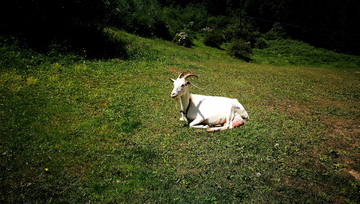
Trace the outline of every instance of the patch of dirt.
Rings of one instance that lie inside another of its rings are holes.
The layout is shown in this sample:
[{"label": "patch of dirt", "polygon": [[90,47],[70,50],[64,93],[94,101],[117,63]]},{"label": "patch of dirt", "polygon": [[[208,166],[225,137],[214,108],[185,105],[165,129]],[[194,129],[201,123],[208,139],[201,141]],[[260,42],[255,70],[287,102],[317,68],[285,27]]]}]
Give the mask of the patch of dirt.
[{"label": "patch of dirt", "polygon": [[105,101],[101,101],[101,102],[90,104],[87,106],[87,113],[97,117],[101,115],[102,113],[102,111],[103,107],[107,106],[107,102]]},{"label": "patch of dirt", "polygon": [[360,173],[352,169],[351,170],[347,169],[344,169],[345,171],[351,175],[358,181],[360,181]]},{"label": "patch of dirt", "polygon": [[324,113],[312,108],[311,105],[314,107],[320,107],[324,108],[329,107],[334,107],[345,110],[353,110],[355,105],[344,101],[334,101],[327,99],[323,99],[315,97],[316,99],[308,105],[299,104],[286,100],[275,100],[270,103],[263,106],[267,110],[276,111],[284,113],[290,117],[300,117],[308,122],[314,121],[316,117],[316,122],[323,124],[325,129],[324,128],[323,137],[324,143],[319,146],[314,148],[312,154],[318,156],[328,154],[329,149],[337,152],[339,156],[333,159],[337,162],[345,169],[353,169],[345,171],[355,177],[356,181],[360,179],[360,173],[356,171],[359,170],[360,166],[358,163],[360,162],[360,151],[356,149],[360,149],[360,121],[353,119],[346,118],[345,116],[337,116]]}]

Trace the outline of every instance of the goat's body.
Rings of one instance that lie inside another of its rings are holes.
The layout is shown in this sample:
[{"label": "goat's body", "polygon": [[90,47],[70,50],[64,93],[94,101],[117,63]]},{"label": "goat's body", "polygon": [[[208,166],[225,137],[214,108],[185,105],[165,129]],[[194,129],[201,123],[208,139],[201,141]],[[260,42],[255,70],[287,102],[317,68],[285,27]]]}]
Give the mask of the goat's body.
[{"label": "goat's body", "polygon": [[[227,129],[231,129],[242,125],[245,121],[249,120],[249,117],[243,106],[239,102],[237,99],[226,98],[224,97],[209,96],[190,94],[187,89],[187,85],[191,83],[184,80],[188,77],[188,75],[183,78],[182,79],[180,74],[177,80],[169,79],[174,82],[174,89],[170,96],[178,99],[180,103],[182,116],[181,120],[187,121],[190,127],[197,128],[203,128],[210,132],[219,131]],[[210,127],[208,126],[222,126],[220,127]]]},{"label": "goat's body", "polygon": [[[190,102],[189,108],[186,117],[189,123],[189,126],[195,128],[205,128],[209,131],[218,131],[227,129],[231,129],[235,127],[239,126],[249,119],[249,117],[243,106],[239,103],[237,99],[225,98],[226,97],[207,96],[201,95],[189,94]],[[234,119],[243,121],[240,125],[233,124]],[[210,128],[209,126],[222,126],[220,127],[214,127]]]},{"label": "goat's body", "polygon": [[201,118],[204,120],[203,123],[213,126],[222,125],[230,119],[231,120],[236,117],[240,117],[244,119],[248,119],[248,115],[243,106],[239,103],[237,99],[232,99],[223,97],[209,96],[190,94],[191,103],[189,108],[189,112],[187,118],[192,121],[197,118]]}]

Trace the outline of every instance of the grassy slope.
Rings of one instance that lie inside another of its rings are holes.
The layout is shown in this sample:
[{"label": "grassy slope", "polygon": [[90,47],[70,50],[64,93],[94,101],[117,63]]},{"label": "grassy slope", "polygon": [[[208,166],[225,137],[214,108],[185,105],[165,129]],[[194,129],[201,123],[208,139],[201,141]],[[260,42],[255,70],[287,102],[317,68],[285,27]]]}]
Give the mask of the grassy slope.
[{"label": "grassy slope", "polygon": [[251,58],[255,61],[263,64],[282,65],[291,65],[312,66],[332,68],[359,68],[360,64],[360,57],[338,53],[336,53],[320,48],[316,48],[310,45],[300,41],[287,39],[280,39],[276,40],[269,40],[269,47],[264,49],[254,49],[254,56]]},{"label": "grassy slope", "polygon": [[[11,203],[27,202],[114,203],[211,203],[252,202],[256,203],[325,202],[360,202],[360,182],[358,176],[360,169],[359,76],[358,69],[336,69],[288,66],[275,66],[247,63],[226,56],[224,51],[206,47],[199,42],[191,49],[176,46],[166,41],[144,39],[123,33],[116,34],[129,40],[128,51],[134,59],[126,61],[119,60],[70,62],[69,58],[53,61],[35,53],[2,48],[0,77],[0,135],[1,201]],[[200,77],[191,81],[206,91],[190,87],[191,93],[225,96],[239,99],[252,119],[242,128],[211,134],[199,130],[186,128],[184,123],[179,121],[179,112],[170,96],[172,85],[168,77],[176,78],[178,72],[188,69]]]}]

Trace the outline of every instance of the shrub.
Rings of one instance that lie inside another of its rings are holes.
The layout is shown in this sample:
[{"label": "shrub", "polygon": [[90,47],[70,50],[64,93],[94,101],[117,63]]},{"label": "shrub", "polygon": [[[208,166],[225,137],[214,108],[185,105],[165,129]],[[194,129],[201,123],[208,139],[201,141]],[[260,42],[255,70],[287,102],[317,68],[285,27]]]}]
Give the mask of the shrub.
[{"label": "shrub", "polygon": [[266,32],[268,33],[262,34],[262,38],[266,39],[267,40],[274,40],[281,39],[282,37],[278,32],[270,31]]},{"label": "shrub", "polygon": [[240,26],[241,26],[240,24],[236,23],[229,23],[223,31],[224,35],[227,42],[230,42],[234,39],[242,38],[242,34]]},{"label": "shrub", "polygon": [[257,38],[255,43],[255,47],[259,49],[263,49],[268,47],[268,41],[263,38]]},{"label": "shrub", "polygon": [[219,32],[215,30],[211,30],[207,32],[204,38],[203,42],[206,46],[217,47],[215,48],[220,48],[220,46],[224,41],[224,36]]},{"label": "shrub", "polygon": [[207,25],[218,30],[220,30],[225,29],[228,23],[229,23],[229,19],[225,16],[212,16],[207,19]]},{"label": "shrub", "polygon": [[192,42],[192,37],[188,34],[185,32],[179,32],[181,33],[177,33],[173,39],[173,42],[179,45],[187,47],[191,47],[193,43]]},{"label": "shrub", "polygon": [[205,11],[202,7],[198,7],[191,4],[189,4],[186,8],[176,7],[167,7],[163,8],[162,17],[166,23],[168,29],[172,36],[184,30],[190,31],[197,31],[204,27],[206,25],[207,15]]},{"label": "shrub", "polygon": [[143,37],[159,37],[163,39],[170,40],[172,36],[169,33],[166,24],[162,15],[162,10],[159,4],[156,0],[130,0],[126,1],[116,1],[118,7],[114,10],[118,10],[117,16],[118,18],[114,23],[117,28],[121,28],[126,30],[127,32],[136,34]]},{"label": "shrub", "polygon": [[274,24],[272,29],[266,33],[262,35],[263,38],[267,40],[271,40],[284,39],[288,36],[287,35],[280,23],[276,23]]},{"label": "shrub", "polygon": [[250,46],[242,40],[235,40],[228,45],[227,49],[227,53],[228,55],[248,61],[250,60],[250,57],[252,53],[252,50]]}]

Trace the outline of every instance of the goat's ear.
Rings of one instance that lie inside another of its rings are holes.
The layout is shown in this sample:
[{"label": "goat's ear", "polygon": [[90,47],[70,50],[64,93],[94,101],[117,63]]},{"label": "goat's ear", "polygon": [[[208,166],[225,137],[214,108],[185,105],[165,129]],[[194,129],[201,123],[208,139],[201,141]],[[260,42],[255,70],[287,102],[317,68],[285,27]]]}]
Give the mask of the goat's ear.
[{"label": "goat's ear", "polygon": [[173,82],[176,80],[169,78],[170,81]]},{"label": "goat's ear", "polygon": [[190,85],[191,84],[188,80],[186,83],[186,85]]}]

